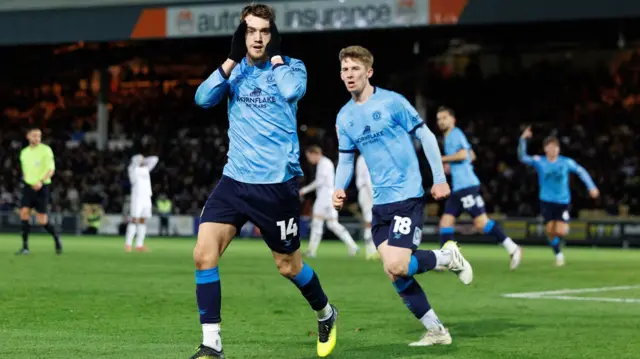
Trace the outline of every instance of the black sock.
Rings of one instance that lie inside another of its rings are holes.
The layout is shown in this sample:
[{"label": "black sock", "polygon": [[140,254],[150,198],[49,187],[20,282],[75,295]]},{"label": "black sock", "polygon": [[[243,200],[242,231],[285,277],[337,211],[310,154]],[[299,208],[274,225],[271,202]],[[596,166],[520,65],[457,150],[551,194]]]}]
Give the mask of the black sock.
[{"label": "black sock", "polygon": [[417,319],[421,319],[431,308],[426,296],[423,290],[416,280],[412,277],[405,278],[398,278],[393,284],[406,306],[414,315]]},{"label": "black sock", "polygon": [[201,324],[220,323],[221,321],[221,287],[218,267],[204,270],[196,270],[195,274],[196,278],[196,291],[197,301],[200,317]]},{"label": "black sock", "polygon": [[51,234],[55,242],[56,249],[60,249],[61,247],[60,239],[59,238],[56,232],[54,227],[49,223],[48,223],[43,226],[43,228],[50,234]]},{"label": "black sock", "polygon": [[549,242],[549,245],[552,247],[554,254],[558,255],[561,251],[561,238],[557,236],[554,239]]},{"label": "black sock", "polygon": [[314,311],[318,311],[324,309],[328,303],[328,299],[324,292],[319,280],[316,274],[311,267],[309,267],[305,262],[301,271],[295,277],[290,279],[299,289]]},{"label": "black sock", "polygon": [[23,220],[22,223],[22,233],[23,247],[24,251],[29,249],[28,243],[28,239],[30,230],[30,225],[28,220]]},{"label": "black sock", "polygon": [[453,240],[454,236],[454,228],[452,227],[441,227],[440,230],[440,247],[442,247],[447,241],[452,240]]},{"label": "black sock", "polygon": [[413,277],[414,275],[424,273],[435,268],[437,264],[437,260],[434,252],[430,250],[416,250],[411,257],[408,269],[408,277]]}]

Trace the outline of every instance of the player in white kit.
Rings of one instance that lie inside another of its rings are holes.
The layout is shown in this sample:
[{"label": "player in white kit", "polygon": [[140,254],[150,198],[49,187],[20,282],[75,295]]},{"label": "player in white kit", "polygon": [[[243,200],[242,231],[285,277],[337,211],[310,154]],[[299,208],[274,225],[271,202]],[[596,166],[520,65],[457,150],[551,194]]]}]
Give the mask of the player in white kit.
[{"label": "player in white kit", "polygon": [[375,259],[380,258],[372,238],[372,219],[373,193],[371,179],[368,168],[365,161],[364,156],[359,156],[356,162],[356,186],[358,190],[358,201],[361,211],[364,223],[364,233],[363,237],[365,245],[367,259]]},{"label": "player in white kit", "polygon": [[315,180],[300,190],[300,195],[303,196],[314,190],[316,191],[316,199],[313,206],[313,217],[311,225],[311,229],[309,245],[306,255],[310,257],[315,257],[323,234],[325,220],[328,229],[334,233],[338,238],[346,244],[350,255],[354,255],[358,253],[359,248],[346,228],[338,222],[338,211],[333,207],[332,200],[332,195],[334,191],[335,171],[335,167],[332,161],[323,155],[321,147],[314,145],[307,148],[305,154],[307,159],[312,165],[316,165],[316,175]]},{"label": "player in white kit", "polygon": [[128,168],[129,179],[131,184],[130,213],[131,219],[127,227],[125,249],[127,252],[131,252],[134,236],[136,240],[135,249],[138,251],[146,251],[144,244],[146,233],[146,220],[152,216],[152,190],[150,176],[150,172],[157,164],[159,160],[157,156],[153,156],[145,157],[139,154],[132,157],[131,163]]}]

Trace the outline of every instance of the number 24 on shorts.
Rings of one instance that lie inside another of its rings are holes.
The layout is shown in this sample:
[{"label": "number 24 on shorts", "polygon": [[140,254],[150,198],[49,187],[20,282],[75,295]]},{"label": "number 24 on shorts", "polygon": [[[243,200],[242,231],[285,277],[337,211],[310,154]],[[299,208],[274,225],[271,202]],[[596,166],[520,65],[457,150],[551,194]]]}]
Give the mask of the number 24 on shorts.
[{"label": "number 24 on shorts", "polygon": [[463,208],[470,208],[476,206],[480,208],[484,207],[484,202],[481,196],[475,196],[475,198],[474,199],[474,195],[468,195],[466,196],[465,196],[460,199],[462,203]]},{"label": "number 24 on shorts", "polygon": [[284,220],[276,222],[277,225],[280,229],[281,236],[281,240],[285,241],[290,236],[296,236],[298,233],[298,226],[293,217],[286,221]]}]

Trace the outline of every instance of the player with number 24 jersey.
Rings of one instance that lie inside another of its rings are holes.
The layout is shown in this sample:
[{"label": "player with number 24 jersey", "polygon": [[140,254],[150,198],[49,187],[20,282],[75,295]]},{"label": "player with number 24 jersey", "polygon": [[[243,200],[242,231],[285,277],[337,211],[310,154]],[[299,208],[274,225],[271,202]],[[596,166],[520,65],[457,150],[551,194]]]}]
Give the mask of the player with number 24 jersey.
[{"label": "player with number 24 jersey", "polygon": [[455,220],[464,212],[468,213],[473,219],[474,225],[478,231],[495,238],[497,242],[503,245],[510,257],[510,267],[513,271],[519,266],[522,258],[522,250],[511,238],[506,235],[500,225],[487,216],[484,201],[480,193],[480,182],[474,171],[472,162],[475,155],[465,135],[461,129],[455,126],[456,122],[454,111],[450,108],[442,106],[438,109],[437,118],[439,127],[444,134],[444,151],[443,162],[449,166],[453,191],[446,203],[444,212],[440,221],[440,230],[441,246],[453,239]]}]

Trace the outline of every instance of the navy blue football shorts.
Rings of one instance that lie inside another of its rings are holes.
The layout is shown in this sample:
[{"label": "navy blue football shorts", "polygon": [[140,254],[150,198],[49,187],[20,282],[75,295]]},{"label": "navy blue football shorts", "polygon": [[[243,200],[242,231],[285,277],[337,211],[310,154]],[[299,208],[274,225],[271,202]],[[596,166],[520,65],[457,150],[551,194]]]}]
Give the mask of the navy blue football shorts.
[{"label": "navy blue football shorts", "polygon": [[468,213],[473,218],[475,218],[486,213],[485,203],[480,193],[480,186],[473,186],[456,191],[451,193],[450,197],[447,200],[445,206],[444,213],[451,215],[457,218],[464,212]]},{"label": "navy blue football shorts", "polygon": [[299,187],[296,177],[282,183],[268,184],[250,184],[237,181],[224,175],[209,196],[201,213],[201,223],[210,222],[232,224],[237,228],[238,233],[244,224],[249,221],[258,227],[265,242],[272,251],[283,254],[291,254],[300,248],[299,224],[301,206],[299,198]]},{"label": "navy blue football shorts", "polygon": [[388,245],[397,247],[408,248],[414,250],[418,248],[422,239],[422,231],[425,200],[422,198],[412,198],[407,200],[380,205],[374,205],[372,211],[372,233],[374,242],[377,247],[386,240],[388,240]]},{"label": "navy blue football shorts", "polygon": [[554,203],[552,202],[540,201],[540,211],[543,218],[545,224],[551,221],[559,221],[568,222],[570,219],[570,211],[569,213],[570,205],[568,204]]}]

